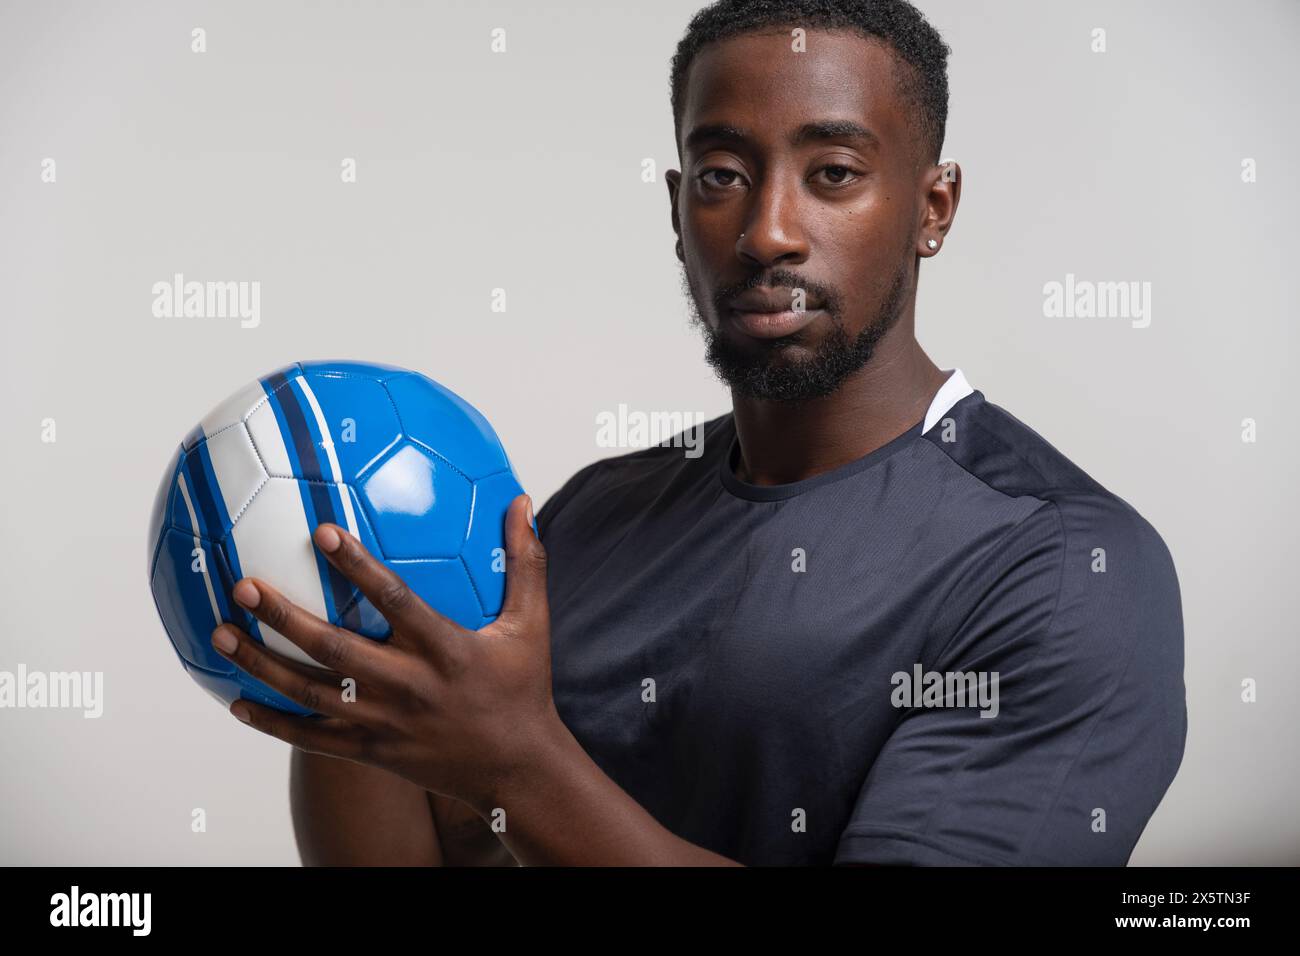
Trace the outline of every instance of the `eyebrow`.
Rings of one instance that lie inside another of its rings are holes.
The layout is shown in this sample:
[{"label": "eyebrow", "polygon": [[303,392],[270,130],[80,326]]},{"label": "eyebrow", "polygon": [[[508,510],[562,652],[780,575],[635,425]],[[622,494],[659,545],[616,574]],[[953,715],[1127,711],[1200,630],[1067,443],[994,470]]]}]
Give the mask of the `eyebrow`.
[{"label": "eyebrow", "polygon": [[[873,132],[857,123],[849,120],[822,120],[803,124],[790,138],[790,145],[799,146],[814,140],[843,139],[854,139],[871,148],[880,148],[882,142]],[[721,141],[743,145],[750,141],[751,135],[742,128],[724,123],[712,123],[693,128],[683,141],[687,150],[707,141]]]}]

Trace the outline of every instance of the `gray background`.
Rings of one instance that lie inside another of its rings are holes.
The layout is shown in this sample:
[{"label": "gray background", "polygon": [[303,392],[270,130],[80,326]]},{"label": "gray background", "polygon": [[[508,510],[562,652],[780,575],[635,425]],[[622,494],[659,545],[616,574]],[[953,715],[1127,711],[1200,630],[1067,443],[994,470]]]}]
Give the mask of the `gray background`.
[{"label": "gray background", "polygon": [[[414,366],[468,397],[495,425],[538,504],[584,463],[617,452],[595,446],[595,415],[626,402],[632,409],[725,412],[730,400],[710,372],[681,296],[662,171],[676,166],[667,83],[668,58],[699,2],[611,3],[0,3],[0,287],[3,291],[0,669],[104,671],[105,716],[92,721],[71,710],[0,710],[0,861],[11,863],[297,863],[287,800],[288,745],[244,729],[184,676],[157,620],[144,578],[146,512],[169,450],[210,406],[246,381],[292,359],[350,357]],[[1299,859],[1294,548],[1297,416],[1286,403],[1295,342],[1296,92],[1300,5],[1290,2],[1064,3],[923,1],[920,6],[953,48],[947,155],[964,167],[962,206],[941,255],[924,265],[917,317],[926,350],[1047,438],[1152,521],[1173,551],[1184,595],[1190,728],[1184,765],[1132,857],[1133,864],[1296,863]],[[1043,318],[1042,286],[1070,272],[1082,279],[1151,281],[1153,322]],[[177,272],[198,280],[261,280],[262,321],[153,318],[151,285]],[[489,53],[491,28],[507,29],[508,53]],[[340,183],[340,160],[357,158],[359,182]],[[1106,27],[1109,52],[1090,53],[1090,30]],[[1241,679],[1259,681],[1258,703],[1240,703]],[[1242,158],[1258,160],[1258,183],[1240,182]],[[191,808],[207,810],[208,832],[190,832]],[[207,29],[208,52],[189,51],[194,26]],[[40,182],[42,158],[57,160],[57,184]],[[494,287],[508,290],[508,312],[489,311]],[[1258,443],[1240,441],[1244,417],[1258,420]],[[57,419],[57,443],[40,442],[45,417]],[[656,182],[641,182],[642,159],[657,162]]]}]

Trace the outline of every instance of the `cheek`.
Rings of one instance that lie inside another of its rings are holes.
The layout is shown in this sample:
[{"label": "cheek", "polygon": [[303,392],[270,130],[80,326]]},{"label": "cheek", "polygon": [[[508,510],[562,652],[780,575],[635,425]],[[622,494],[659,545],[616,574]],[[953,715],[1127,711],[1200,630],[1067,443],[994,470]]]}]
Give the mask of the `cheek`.
[{"label": "cheek", "polygon": [[872,250],[880,251],[887,250],[892,256],[912,232],[911,213],[887,196],[877,196],[858,203],[833,220],[826,223],[825,239],[833,246],[837,246],[856,256],[869,256]]},{"label": "cheek", "polygon": [[839,235],[825,249],[822,267],[844,302],[847,320],[853,307],[869,302],[886,288],[898,265],[897,239],[884,233],[864,229]]},{"label": "cheek", "polygon": [[819,238],[818,248],[826,275],[835,277],[837,289],[847,299],[865,300],[879,298],[888,292],[898,271],[907,262],[912,249],[911,224],[901,206],[886,196],[857,205],[826,227]]},{"label": "cheek", "polygon": [[736,257],[736,245],[743,227],[717,217],[710,217],[693,223],[689,244],[693,244],[693,254],[703,262],[712,266],[727,264]]}]

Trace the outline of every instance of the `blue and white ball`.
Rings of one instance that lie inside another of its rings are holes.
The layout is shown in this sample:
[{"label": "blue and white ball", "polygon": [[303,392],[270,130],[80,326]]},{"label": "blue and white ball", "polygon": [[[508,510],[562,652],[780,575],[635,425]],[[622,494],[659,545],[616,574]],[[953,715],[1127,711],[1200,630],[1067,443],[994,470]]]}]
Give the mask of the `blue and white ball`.
[{"label": "blue and white ball", "polygon": [[340,361],[299,363],[271,373],[220,403],[184,440],[171,459],[156,496],[149,533],[149,581],[159,615],[184,668],[205,690],[228,706],[239,696],[300,715],[308,711],[236,668],[210,646],[211,632],[222,622],[233,623],[287,658],[315,664],[300,648],[241,609],[230,597],[234,583],[244,577],[260,577],[312,614],[379,641],[392,633],[381,615],[314,547],[310,535],[322,521],[344,526],[434,608],[466,628],[477,629],[496,619],[504,597],[504,518],[510,502],[523,492],[504,448],[486,418],[460,397],[423,375],[396,367]]}]

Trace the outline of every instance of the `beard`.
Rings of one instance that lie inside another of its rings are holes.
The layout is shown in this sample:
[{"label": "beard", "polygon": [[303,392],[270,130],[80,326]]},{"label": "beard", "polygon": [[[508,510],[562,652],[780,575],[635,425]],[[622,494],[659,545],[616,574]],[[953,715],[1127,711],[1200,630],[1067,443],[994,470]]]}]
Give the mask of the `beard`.
[{"label": "beard", "polygon": [[[721,381],[730,388],[734,396],[788,403],[797,403],[830,395],[850,376],[868,364],[879,342],[897,322],[903,310],[908,272],[906,260],[900,264],[876,317],[851,338],[844,326],[842,301],[829,290],[818,289],[832,327],[808,358],[791,361],[786,352],[805,338],[804,331],[773,339],[760,339],[739,347],[719,328],[712,328],[702,317],[699,298],[683,263],[679,261],[683,292],[690,306],[693,323],[701,328],[707,342],[706,359]],[[720,315],[724,310],[723,302],[744,289],[727,289],[720,292],[713,314]],[[807,285],[777,271],[773,281],[792,286]]]}]

